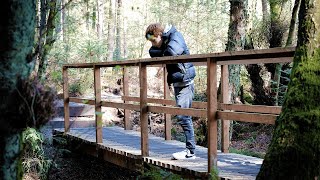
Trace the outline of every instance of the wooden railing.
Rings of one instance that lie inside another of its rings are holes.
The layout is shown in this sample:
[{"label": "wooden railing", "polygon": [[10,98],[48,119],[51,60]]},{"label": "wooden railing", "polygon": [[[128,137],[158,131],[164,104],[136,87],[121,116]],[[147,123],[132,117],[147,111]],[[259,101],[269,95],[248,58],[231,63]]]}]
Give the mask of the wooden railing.
[{"label": "wooden railing", "polygon": [[[124,125],[126,129],[131,129],[131,123],[129,120],[129,110],[140,111],[141,133],[141,155],[145,157],[149,155],[148,139],[148,112],[165,113],[165,140],[171,140],[171,115],[187,115],[207,118],[208,126],[208,173],[217,165],[217,120],[221,118],[222,124],[222,152],[228,152],[229,146],[229,132],[230,120],[270,124],[274,124],[277,117],[281,111],[281,106],[242,105],[228,104],[228,65],[233,64],[283,63],[292,61],[295,48],[291,47],[289,48],[278,48],[258,50],[250,50],[194,55],[171,57],[165,57],[120,61],[76,64],[67,64],[63,65],[63,75],[64,81],[63,85],[64,99],[64,112],[65,132],[68,132],[70,128],[69,113],[69,102],[84,103],[95,106],[96,138],[96,143],[102,143],[102,114],[101,110],[102,106],[125,109]],[[201,66],[207,66],[207,102],[193,102],[192,108],[182,108],[174,107],[175,101],[171,100],[166,79],[166,71],[165,64],[176,63],[179,62],[192,62],[196,65]],[[72,97],[69,97],[68,76],[68,68],[92,68],[94,73],[94,88],[95,100]],[[114,67],[119,66],[123,67],[123,90],[122,103],[102,101],[101,94],[101,82],[100,69],[106,67]],[[163,66],[164,78],[164,99],[155,99],[147,97],[147,67],[152,65]],[[140,97],[129,97],[128,77],[127,66],[139,66]],[[221,65],[221,72],[222,102],[217,103],[217,65]]]}]

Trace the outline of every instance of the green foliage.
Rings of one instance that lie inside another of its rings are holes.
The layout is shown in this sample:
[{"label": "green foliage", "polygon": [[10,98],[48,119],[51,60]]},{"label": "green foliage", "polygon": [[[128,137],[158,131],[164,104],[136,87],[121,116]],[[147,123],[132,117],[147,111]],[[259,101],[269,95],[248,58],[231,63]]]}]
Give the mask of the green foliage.
[{"label": "green foliage", "polygon": [[84,94],[84,90],[85,91],[82,86],[79,82],[75,82],[69,85],[69,92],[71,95],[72,96],[78,96]]},{"label": "green foliage", "polygon": [[205,93],[195,93],[194,96],[193,101],[196,101],[207,102],[207,97]]},{"label": "green foliage", "polygon": [[80,69],[82,70],[76,69],[70,69],[69,71],[68,69],[69,75],[69,80],[70,78],[69,85],[69,92],[71,96],[80,96],[90,92],[93,93],[93,84],[94,80],[93,73],[91,69]]},{"label": "green foliage", "polygon": [[71,154],[71,151],[67,149],[68,143],[67,139],[62,135],[54,135],[49,143],[54,144],[55,148],[55,157],[60,156],[67,155]]},{"label": "green foliage", "polygon": [[278,105],[281,106],[282,106],[285,98],[286,92],[287,94],[288,85],[290,81],[290,80],[289,76],[290,78],[291,70],[292,70],[291,67],[288,68],[281,71],[280,82],[279,86],[278,99]]},{"label": "green foliage", "polygon": [[203,118],[201,118],[197,121],[196,121],[198,124],[196,129],[195,127],[195,136],[197,144],[198,145],[205,147],[207,147],[208,139],[207,141],[208,135],[208,133],[207,120]]},{"label": "green foliage", "polygon": [[171,130],[172,138],[175,140],[182,141],[180,142],[185,142],[185,137],[184,133],[180,132],[174,127],[172,127]]},{"label": "green foliage", "polygon": [[177,134],[177,130],[173,127],[172,126],[171,131],[172,136],[176,136]]},{"label": "green foliage", "polygon": [[243,96],[244,101],[248,103],[248,104],[252,104],[254,100],[251,94],[246,92],[245,92]]},{"label": "green foliage", "polygon": [[38,175],[41,179],[45,179],[47,175],[49,169],[53,162],[53,161],[47,158],[44,151],[43,145],[44,141],[44,137],[43,136],[40,132],[33,128],[28,127],[22,134],[22,141],[25,148],[24,149],[22,161],[23,169],[24,173],[34,173]]},{"label": "green foliage", "polygon": [[172,173],[164,170],[158,167],[152,165],[146,164],[145,165],[145,172],[137,179],[146,180],[166,180],[164,179],[171,180],[180,180],[182,179],[179,175],[175,174]]},{"label": "green foliage", "polygon": [[242,67],[241,69],[241,65],[230,65],[228,66],[229,72],[229,85],[230,85],[234,86],[232,88],[234,89],[232,93],[232,99],[234,99],[234,98],[239,96],[240,94],[240,89],[241,85],[240,80],[240,74]]},{"label": "green foliage", "polygon": [[83,62],[95,62],[100,61],[100,58],[103,58],[104,54],[105,56],[106,49],[103,41],[96,40],[91,38],[87,39],[85,39],[79,44],[79,48],[77,50],[77,54],[79,55]]},{"label": "green foliage", "polygon": [[240,75],[240,83],[243,88],[243,97],[242,97],[245,102],[245,103],[252,104],[254,100],[252,95],[251,94],[251,84],[252,84],[250,79],[249,76],[248,72],[245,67],[246,66],[242,66],[241,68]]},{"label": "green foliage", "polygon": [[276,86],[278,82],[276,81],[270,80],[271,86],[275,88],[271,88],[272,93],[273,92],[277,92],[278,90],[278,97],[272,97],[279,102],[276,103],[280,106],[282,106],[284,101],[285,96],[287,91],[289,82],[290,82],[290,78],[289,77],[291,73],[291,68],[290,66],[286,68],[285,69],[280,71],[280,79],[279,86],[280,87],[276,88],[278,86]]},{"label": "green foliage", "polygon": [[209,179],[212,180],[219,180],[220,179],[218,175],[218,171],[217,167],[214,167],[211,171],[209,175]]}]

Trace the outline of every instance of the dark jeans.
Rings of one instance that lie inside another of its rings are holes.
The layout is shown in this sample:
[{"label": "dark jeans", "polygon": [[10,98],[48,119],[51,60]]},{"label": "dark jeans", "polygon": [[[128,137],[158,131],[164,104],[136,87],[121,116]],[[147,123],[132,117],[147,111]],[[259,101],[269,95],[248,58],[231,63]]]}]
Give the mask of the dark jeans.
[{"label": "dark jeans", "polygon": [[[191,108],[192,104],[192,100],[194,96],[194,85],[193,83],[189,85],[184,87],[174,87],[174,90],[176,102],[177,107],[186,108]],[[177,115],[178,125],[179,123],[182,127],[186,138],[186,148],[190,150],[193,153],[195,150],[195,143],[194,130],[193,126],[192,117],[190,116],[181,115]]]}]

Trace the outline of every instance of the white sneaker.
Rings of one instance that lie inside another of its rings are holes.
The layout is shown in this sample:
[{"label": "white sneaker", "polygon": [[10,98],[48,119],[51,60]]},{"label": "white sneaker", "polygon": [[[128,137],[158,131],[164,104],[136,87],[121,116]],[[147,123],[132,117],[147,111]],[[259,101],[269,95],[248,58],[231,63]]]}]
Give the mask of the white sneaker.
[{"label": "white sneaker", "polygon": [[195,157],[195,154],[191,154],[191,153],[189,149],[186,149],[186,150],[179,152],[174,153],[172,154],[173,158],[174,159],[178,160],[187,159],[195,159],[196,155]]}]

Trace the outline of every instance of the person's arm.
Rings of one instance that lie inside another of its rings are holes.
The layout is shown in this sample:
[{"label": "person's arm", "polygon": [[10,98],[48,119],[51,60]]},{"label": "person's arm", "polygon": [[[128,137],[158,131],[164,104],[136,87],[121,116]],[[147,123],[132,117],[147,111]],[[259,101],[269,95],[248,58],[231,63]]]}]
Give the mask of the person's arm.
[{"label": "person's arm", "polygon": [[176,56],[184,54],[185,49],[187,49],[183,36],[178,32],[176,32],[170,36],[169,41],[164,51],[164,56]]},{"label": "person's arm", "polygon": [[164,56],[175,56],[182,55],[184,50],[183,46],[176,40],[174,39],[170,41],[167,46],[165,50],[164,51]]},{"label": "person's arm", "polygon": [[163,55],[163,50],[160,49],[155,47],[151,47],[149,50],[149,55],[152,57],[162,57]]}]

